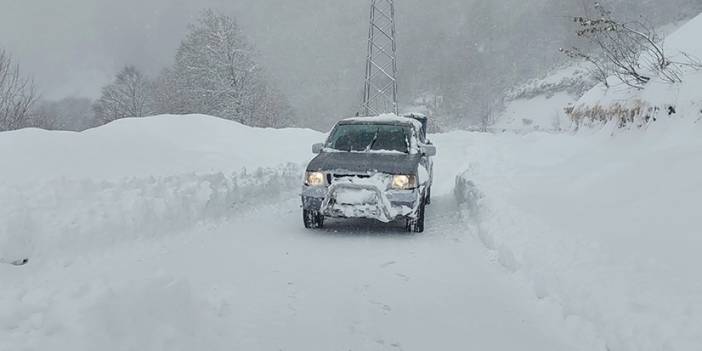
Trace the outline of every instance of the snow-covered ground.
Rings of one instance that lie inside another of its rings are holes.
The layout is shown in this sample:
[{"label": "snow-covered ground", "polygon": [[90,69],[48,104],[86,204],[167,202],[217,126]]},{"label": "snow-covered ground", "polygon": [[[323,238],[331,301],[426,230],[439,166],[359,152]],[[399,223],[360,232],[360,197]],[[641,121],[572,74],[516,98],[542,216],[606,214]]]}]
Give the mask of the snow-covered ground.
[{"label": "snow-covered ground", "polygon": [[561,305],[565,321],[576,329],[593,332],[603,338],[609,350],[698,350],[702,342],[702,281],[699,277],[700,257],[702,242],[699,215],[702,184],[700,157],[702,150],[702,125],[689,120],[663,121],[653,129],[621,132],[612,137],[608,128],[594,135],[566,135],[532,134],[525,136],[509,135],[471,135],[472,143],[464,146],[464,152],[475,160],[461,179],[474,183],[459,195],[466,203],[467,216],[473,224],[472,232],[480,237],[485,247],[493,251],[502,266],[529,281],[537,297]]},{"label": "snow-covered ground", "polygon": [[[28,131],[0,134],[0,150],[17,175],[40,171],[31,181],[7,177],[0,191],[0,260],[6,262],[29,256],[29,264],[19,267],[0,263],[0,349],[105,350],[261,349],[266,350],[386,349],[409,350],[472,348],[503,350],[695,350],[702,342],[702,285],[695,272],[702,243],[696,221],[702,185],[699,179],[700,125],[693,119],[668,119],[647,130],[581,132],[577,135],[534,133],[525,135],[458,132],[431,136],[438,148],[433,205],[428,209],[427,234],[406,235],[399,224],[333,221],[325,231],[308,231],[302,228],[298,197],[303,163],[312,157],[309,146],[325,136],[307,130],[262,131],[203,116],[171,117],[123,121],[113,133],[138,129],[146,125],[176,138],[170,124],[186,123],[195,136],[200,125],[222,132],[218,138],[193,138],[184,130],[179,137],[183,157],[140,160],[139,155],[154,155],[162,140],[155,131],[142,139],[133,136],[121,151],[136,158],[132,161],[112,150],[122,164],[117,178],[102,168],[116,167],[108,161],[66,159],[57,170],[24,159],[23,155],[62,157],[61,146],[82,144],[87,157],[100,151],[99,129],[83,134]],[[454,199],[456,176],[473,183],[471,196]],[[266,148],[254,140],[225,141],[228,128],[234,137],[259,136],[270,143]],[[27,145],[39,139],[30,151],[7,145]],[[212,152],[217,157],[204,162]]]},{"label": "snow-covered ground", "polygon": [[[324,231],[303,230],[298,199],[302,170],[297,164],[311,158],[310,145],[323,139],[321,134],[304,130],[258,130],[204,116],[166,116],[127,120],[81,134],[28,130],[0,134],[0,152],[12,169],[4,178],[0,201],[0,258],[4,263],[29,256],[29,264],[19,267],[0,263],[0,350],[196,350],[318,350],[341,349],[367,350],[486,349],[508,350],[516,347],[542,350],[589,349],[564,329],[557,307],[539,302],[522,282],[515,281],[489,258],[460,216],[452,195],[454,178],[463,166],[452,143],[470,141],[470,135],[437,136],[437,144],[446,150],[437,162],[437,185],[425,235],[406,235],[401,225],[369,222],[332,222]],[[156,156],[169,146],[177,149],[164,157]]]}]

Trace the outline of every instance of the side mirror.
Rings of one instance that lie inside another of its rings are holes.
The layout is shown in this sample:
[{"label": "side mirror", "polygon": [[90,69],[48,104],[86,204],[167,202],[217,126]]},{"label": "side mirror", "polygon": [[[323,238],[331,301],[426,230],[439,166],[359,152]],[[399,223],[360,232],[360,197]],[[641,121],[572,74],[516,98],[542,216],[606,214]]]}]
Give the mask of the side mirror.
[{"label": "side mirror", "polygon": [[420,148],[421,153],[426,156],[431,157],[436,156],[437,152],[436,146],[432,145],[422,145]]},{"label": "side mirror", "polygon": [[312,146],[312,152],[315,154],[320,154],[324,148],[324,144],[322,143],[317,143]]}]

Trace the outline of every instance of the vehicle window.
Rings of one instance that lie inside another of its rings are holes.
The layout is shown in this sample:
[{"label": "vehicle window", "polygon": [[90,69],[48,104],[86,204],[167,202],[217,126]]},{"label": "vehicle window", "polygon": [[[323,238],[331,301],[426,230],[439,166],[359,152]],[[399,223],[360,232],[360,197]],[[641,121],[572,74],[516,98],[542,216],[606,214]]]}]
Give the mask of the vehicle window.
[{"label": "vehicle window", "polygon": [[410,144],[409,140],[411,133],[408,127],[389,125],[367,124],[352,124],[348,125],[340,125],[335,128],[330,137],[327,147],[334,150],[352,152],[387,151],[396,152],[409,153]]}]

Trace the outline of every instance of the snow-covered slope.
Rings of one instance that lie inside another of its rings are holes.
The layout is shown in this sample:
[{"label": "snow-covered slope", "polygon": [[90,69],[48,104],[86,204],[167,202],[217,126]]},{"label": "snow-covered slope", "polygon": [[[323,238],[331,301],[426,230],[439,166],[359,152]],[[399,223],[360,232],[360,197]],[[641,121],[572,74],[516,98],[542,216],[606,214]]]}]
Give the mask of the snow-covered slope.
[{"label": "snow-covered slope", "polygon": [[[702,88],[702,66],[695,68],[687,67],[682,70],[682,83],[674,84],[662,81],[655,73],[649,74],[655,78],[642,90],[629,87],[611,76],[609,80],[609,88],[595,82],[589,72],[588,63],[576,63],[572,65],[557,69],[544,78],[536,79],[517,86],[506,93],[504,101],[504,108],[498,115],[492,129],[496,131],[514,131],[522,133],[533,131],[562,131],[592,125],[599,127],[604,122],[615,120],[618,124],[621,119],[628,119],[620,124],[631,124],[630,118],[634,115],[634,124],[639,126],[670,114],[702,118],[702,102],[698,93]],[[665,52],[672,61],[702,64],[702,43],[697,39],[702,30],[702,14],[686,23],[674,23],[659,30],[667,35],[664,44]]]},{"label": "snow-covered slope", "polygon": [[[620,129],[618,121],[573,135],[537,133],[521,136],[511,134],[473,135],[463,152],[472,159],[471,166],[458,178],[457,195],[473,225],[471,229],[504,267],[530,282],[537,297],[561,306],[565,321],[576,333],[599,336],[603,342],[602,349],[623,351],[662,350],[695,351],[702,345],[702,284],[698,267],[702,266],[702,227],[699,222],[699,203],[702,196],[702,74],[698,71],[686,71],[681,85],[653,81],[641,91],[619,85],[608,89],[599,86],[590,91],[579,101],[575,111],[597,110],[607,116],[620,107],[628,117],[632,108],[640,108],[640,118],[648,113],[658,120],[647,128]],[[683,51],[702,58],[702,15],[673,32],[666,42],[669,53]],[[671,105],[676,112],[667,117]]]},{"label": "snow-covered slope", "polygon": [[[702,89],[702,66],[695,68],[685,67],[681,72],[682,83],[673,84],[663,81],[652,72],[653,79],[642,89],[633,89],[610,77],[610,89],[601,84],[597,85],[576,102],[573,114],[580,124],[586,124],[591,120],[616,120],[634,117],[636,125],[640,125],[669,116],[698,119],[702,117],[702,98],[699,93]],[[702,42],[698,39],[702,31],[702,15],[699,15],[675,31],[666,38],[664,45],[667,54],[673,61],[688,62],[687,54],[702,65]]]},{"label": "snow-covered slope", "polygon": [[473,142],[462,151],[472,159],[471,165],[460,179],[459,198],[465,204],[475,232],[487,248],[494,251],[499,262],[510,271],[517,272],[532,284],[536,296],[562,306],[564,319],[578,332],[593,333],[603,339],[609,350],[633,351],[660,350],[695,351],[702,344],[702,285],[698,269],[702,264],[702,232],[699,220],[700,200],[702,196],[701,158],[702,148],[702,124],[687,120],[660,121],[654,129],[630,131],[613,136],[608,128],[594,135],[533,134],[522,136],[507,134],[470,136]]},{"label": "snow-covered slope", "polygon": [[507,92],[504,103],[504,110],[500,112],[493,127],[497,131],[513,131],[522,133],[533,131],[555,131],[570,130],[572,123],[566,112],[566,108],[575,103],[581,95],[594,85],[586,66],[582,64],[573,65],[557,69],[542,79],[536,79],[520,85]]}]

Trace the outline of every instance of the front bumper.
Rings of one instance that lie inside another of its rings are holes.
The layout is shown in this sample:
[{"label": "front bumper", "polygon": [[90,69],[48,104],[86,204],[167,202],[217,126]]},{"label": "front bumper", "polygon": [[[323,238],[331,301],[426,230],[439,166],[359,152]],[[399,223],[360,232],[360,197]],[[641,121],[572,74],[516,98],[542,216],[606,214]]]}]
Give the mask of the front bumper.
[{"label": "front bumper", "polygon": [[[305,210],[316,211],[328,217],[339,218],[364,218],[375,219],[385,222],[390,222],[400,218],[415,218],[420,200],[421,193],[419,189],[407,190],[382,190],[375,186],[358,184],[342,183],[337,183],[327,187],[315,187],[303,186],[302,193],[302,205]],[[338,201],[340,193],[363,192],[369,195],[364,201],[356,202],[348,202]]]}]

